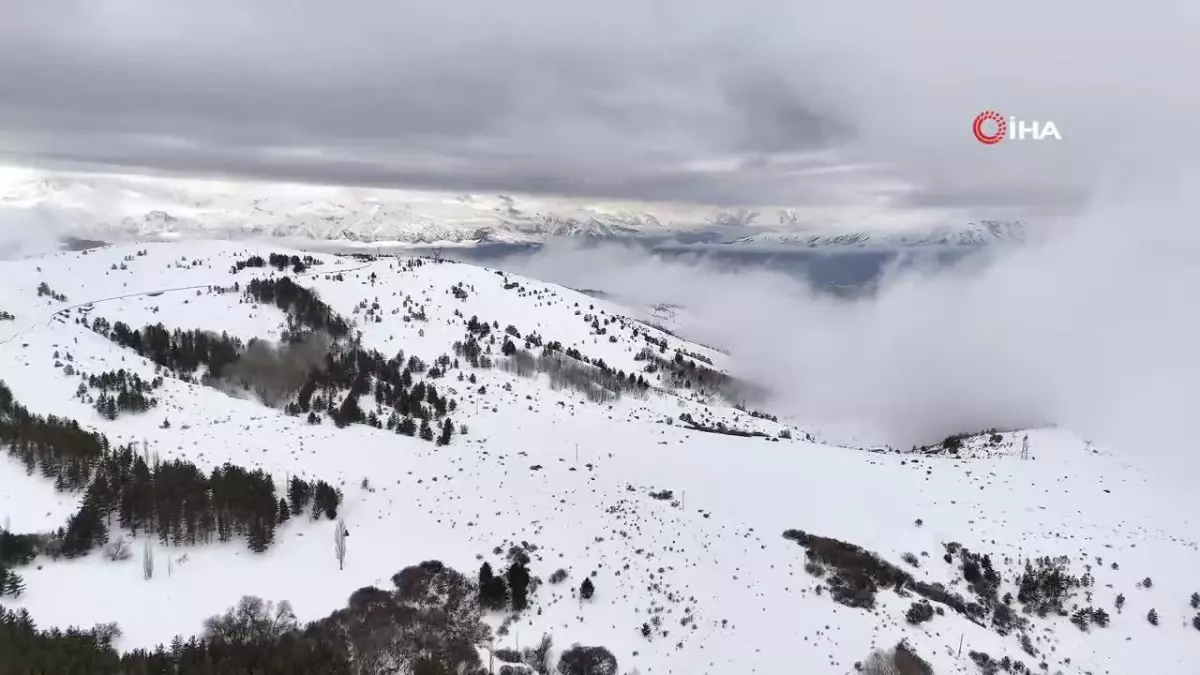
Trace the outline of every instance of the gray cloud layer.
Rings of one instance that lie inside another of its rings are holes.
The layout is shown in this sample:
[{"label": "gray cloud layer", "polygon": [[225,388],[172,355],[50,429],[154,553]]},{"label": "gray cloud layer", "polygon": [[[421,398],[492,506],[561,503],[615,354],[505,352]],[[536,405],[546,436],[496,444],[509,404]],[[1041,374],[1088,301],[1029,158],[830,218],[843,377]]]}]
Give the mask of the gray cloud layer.
[{"label": "gray cloud layer", "polygon": [[[1110,172],[1178,158],[1195,141],[1165,135],[1172,125],[1189,125],[1197,47],[1188,44],[1198,25],[1196,4],[1163,0],[1133,7],[1113,1],[1075,5],[1016,0],[997,7],[941,1],[837,3],[773,0],[612,0],[587,6],[543,0],[485,1],[284,0],[183,2],[172,0],[6,0],[0,7],[0,153],[23,162],[91,163],[323,182],[525,192],[731,204],[869,203],[1074,210]],[[1059,123],[1065,141],[982,147],[969,134],[970,120],[983,108]],[[884,178],[915,182],[917,191],[897,196]],[[847,161],[876,168],[837,172],[825,170]]]}]

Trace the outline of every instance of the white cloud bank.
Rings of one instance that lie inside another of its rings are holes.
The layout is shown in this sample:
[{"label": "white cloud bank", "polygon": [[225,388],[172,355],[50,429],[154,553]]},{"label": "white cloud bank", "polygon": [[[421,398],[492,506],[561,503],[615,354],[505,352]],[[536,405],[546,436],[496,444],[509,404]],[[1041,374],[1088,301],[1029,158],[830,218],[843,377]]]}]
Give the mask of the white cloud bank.
[{"label": "white cloud bank", "polygon": [[1188,187],[1198,183],[1154,178],[1093,203],[1087,213],[1039,244],[996,250],[985,262],[969,260],[950,271],[893,271],[875,296],[847,302],[816,293],[795,278],[758,270],[732,272],[704,264],[657,259],[631,248],[583,249],[557,245],[532,258],[509,261],[519,271],[578,287],[601,288],[638,301],[675,303],[687,307],[686,336],[730,349],[744,374],[773,388],[775,409],[832,431],[853,430],[860,441],[906,445],[932,442],[956,431],[1054,423],[1100,442],[1169,460],[1169,467],[1190,466],[1195,411],[1200,409],[1200,356],[1195,292],[1200,288],[1200,240]]}]

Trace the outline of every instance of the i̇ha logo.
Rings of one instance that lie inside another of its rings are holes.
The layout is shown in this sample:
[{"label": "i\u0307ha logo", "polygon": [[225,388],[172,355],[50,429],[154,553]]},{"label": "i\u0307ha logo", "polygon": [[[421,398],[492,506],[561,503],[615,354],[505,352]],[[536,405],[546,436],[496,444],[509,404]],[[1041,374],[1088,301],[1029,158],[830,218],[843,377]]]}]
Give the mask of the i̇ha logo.
[{"label": "i\u0307ha logo", "polygon": [[976,116],[973,125],[973,132],[976,139],[986,145],[994,145],[1005,139],[1018,140],[1044,140],[1049,138],[1062,141],[1062,137],[1053,121],[1044,122],[1019,120],[1014,117],[1005,118],[995,111],[987,110]]}]

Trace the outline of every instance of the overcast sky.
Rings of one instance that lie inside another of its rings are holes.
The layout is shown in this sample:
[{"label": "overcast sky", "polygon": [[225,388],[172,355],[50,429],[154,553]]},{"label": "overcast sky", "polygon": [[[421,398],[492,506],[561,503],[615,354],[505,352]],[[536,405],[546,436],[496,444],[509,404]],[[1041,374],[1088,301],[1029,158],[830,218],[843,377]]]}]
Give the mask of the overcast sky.
[{"label": "overcast sky", "polygon": [[[1171,166],[1196,152],[1195,117],[1200,3],[1190,0],[977,3],[958,0],[866,0],[849,4],[808,0],[609,0],[589,4],[544,0],[254,0],[3,0],[0,4],[0,160],[27,165],[93,165],[333,183],[749,205],[883,204],[1063,212],[1077,209],[1099,184],[1119,183],[1126,172]],[[975,114],[989,108],[1024,120],[1054,120],[1064,140],[979,145],[969,131]]]}]

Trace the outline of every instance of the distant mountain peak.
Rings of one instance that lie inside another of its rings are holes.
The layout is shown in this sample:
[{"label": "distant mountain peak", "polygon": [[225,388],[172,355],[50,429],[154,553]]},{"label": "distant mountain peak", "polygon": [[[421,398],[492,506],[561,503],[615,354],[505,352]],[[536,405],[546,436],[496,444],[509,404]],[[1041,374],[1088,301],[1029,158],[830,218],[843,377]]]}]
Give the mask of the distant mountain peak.
[{"label": "distant mountain peak", "polygon": [[244,188],[203,182],[94,176],[45,175],[0,187],[0,208],[36,212],[39,221],[56,227],[63,236],[108,240],[170,238],[264,236],[333,241],[425,244],[444,243],[538,243],[557,237],[595,239],[646,238],[657,240],[718,242],[727,245],[819,246],[978,245],[1024,237],[1024,223],[983,219],[959,227],[885,233],[808,226],[798,209],[759,210],[752,208],[713,209],[700,206],[674,205],[611,206],[578,200],[507,195],[465,195],[320,187],[296,187],[247,184]]}]

